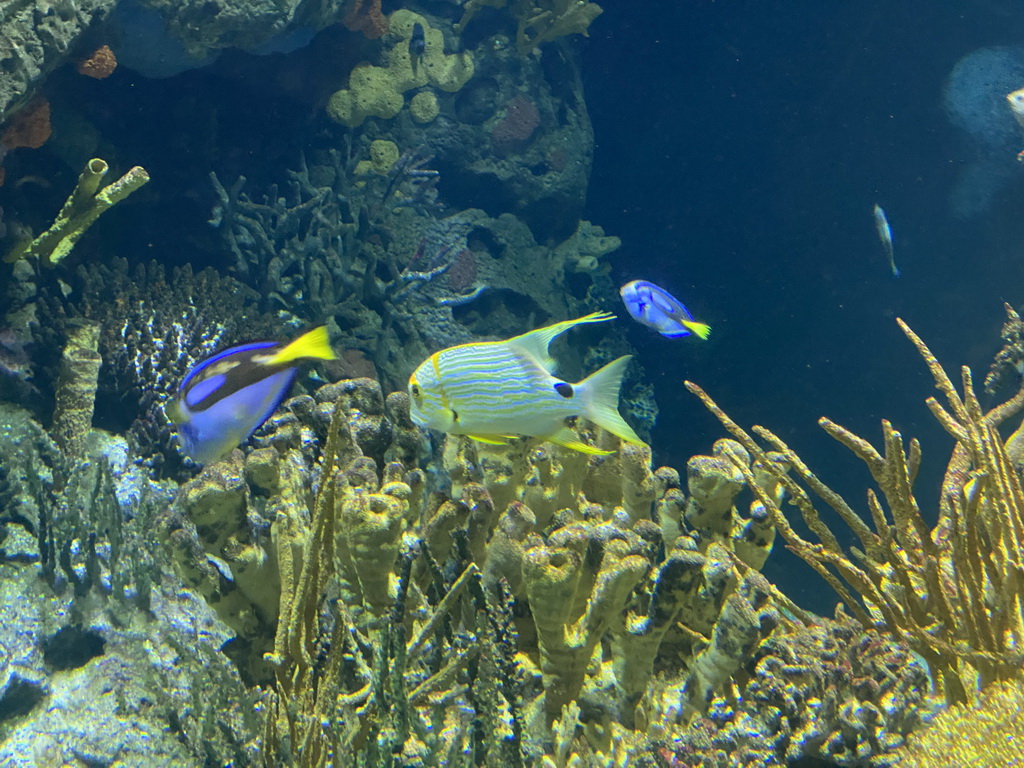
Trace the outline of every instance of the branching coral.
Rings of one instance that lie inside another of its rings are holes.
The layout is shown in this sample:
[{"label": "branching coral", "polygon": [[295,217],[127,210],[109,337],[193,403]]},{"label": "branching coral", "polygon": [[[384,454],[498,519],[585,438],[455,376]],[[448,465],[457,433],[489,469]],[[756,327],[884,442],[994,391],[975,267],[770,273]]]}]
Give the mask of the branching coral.
[{"label": "branching coral", "polygon": [[[603,12],[600,6],[587,0],[512,0],[510,12],[517,22],[517,47],[521,53],[527,53],[542,44],[570,34],[587,35],[590,23]],[[509,0],[468,0],[458,26],[460,33],[482,7],[505,8]]]},{"label": "branching coral", "polygon": [[[800,536],[787,521],[778,499],[752,485],[756,494],[791,548],[828,580],[865,628],[880,625],[926,658],[937,685],[949,702],[972,701],[987,683],[1019,676],[1024,628],[1024,599],[1017,585],[1024,583],[1021,557],[1024,534],[1024,490],[995,427],[1024,406],[1024,389],[1005,404],[985,414],[975,396],[970,369],[962,368],[962,397],[923,342],[900,320],[903,329],[925,361],[947,403],[948,411],[934,397],[927,400],[932,413],[957,442],[943,484],[938,524],[929,531],[912,490],[922,454],[916,439],[905,448],[902,435],[883,420],[883,452],[825,418],[819,424],[866,463],[882,494],[868,490],[867,503],[874,526],[873,531],[839,495],[822,482],[780,438],[761,426],[752,430],[791,463],[794,473],[852,529],[861,545],[848,556],[821,518],[807,490],[765,460],[764,465],[786,490],[820,543],[813,543]],[[767,453],[696,384],[685,385],[715,414],[731,434],[757,459],[767,459]],[[740,461],[736,466],[751,483],[754,474]],[[864,608],[854,598],[854,592],[864,601]]]}]

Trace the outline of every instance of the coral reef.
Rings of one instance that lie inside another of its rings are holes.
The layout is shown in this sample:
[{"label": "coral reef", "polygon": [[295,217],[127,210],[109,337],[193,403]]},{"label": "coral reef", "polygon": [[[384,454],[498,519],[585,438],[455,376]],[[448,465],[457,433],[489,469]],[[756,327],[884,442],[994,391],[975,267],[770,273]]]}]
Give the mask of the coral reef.
[{"label": "coral reef", "polygon": [[4,256],[4,261],[11,262],[28,257],[37,258],[44,266],[55,266],[67,256],[84,233],[101,214],[126,198],[149,181],[149,174],[142,168],[135,165],[120,178],[100,190],[100,185],[110,167],[103,159],[94,158],[88,162],[81,174],[74,190],[50,227],[34,239],[17,246]]},{"label": "coral reef", "polygon": [[[865,634],[857,622],[842,616],[837,621],[821,620],[807,627],[786,623],[759,646],[746,667],[750,680],[731,697],[717,697],[707,706],[707,712],[685,729],[666,729],[662,755],[670,765],[711,768],[754,767],[782,765],[816,758],[834,765],[890,764],[895,751],[929,714],[927,670],[907,649],[873,631]],[[671,687],[658,683],[657,688],[671,692]]]},{"label": "coral reef", "polygon": [[[884,452],[825,418],[819,424],[866,463],[888,507],[888,515],[874,489],[867,491],[873,531],[845,500],[821,481],[780,438],[761,426],[752,430],[783,456],[800,479],[835,511],[856,536],[862,549],[855,551],[856,561],[847,555],[822,519],[806,490],[769,461],[764,450],[695,384],[686,385],[786,490],[820,543],[811,543],[798,534],[787,521],[776,498],[760,490],[755,491],[772,522],[793,550],[829,582],[866,630],[878,625],[925,658],[936,686],[949,704],[974,701],[988,684],[1020,675],[1020,644],[1024,636],[1020,591],[1002,585],[1018,583],[1024,524],[1024,489],[996,427],[1024,407],[1024,389],[986,414],[974,394],[971,371],[963,367],[961,396],[925,344],[901,321],[897,321],[925,361],[947,403],[949,412],[933,397],[927,400],[931,412],[957,443],[944,477],[937,524],[929,531],[912,489],[922,455],[916,439],[905,449],[902,436],[885,420],[882,424]],[[734,462],[749,483],[755,477],[743,462]]]},{"label": "coral reef", "polygon": [[[253,338],[280,338],[286,331],[280,321],[258,312],[255,295],[239,282],[208,269],[196,274],[189,267],[167,271],[155,263],[130,268],[124,259],[115,259],[109,264],[82,265],[62,283],[72,289],[68,294],[59,285],[43,282],[31,295],[24,308],[36,318],[32,333],[42,351],[59,347],[78,324],[85,321],[99,325],[99,352],[103,359],[95,406],[101,423],[125,432],[136,455],[167,475],[179,472],[182,460],[172,440],[171,428],[162,407],[192,366],[226,344]],[[57,372],[62,363],[40,351],[36,362],[44,372],[52,367]]]},{"label": "coral reef", "polygon": [[[926,712],[926,670],[887,638],[865,638],[850,620],[812,622],[757,573],[771,546],[773,532],[759,500],[745,518],[735,506],[752,481],[771,499],[780,495],[778,478],[756,463],[749,481],[734,463],[751,461],[737,442],[720,440],[711,455],[690,460],[686,495],[674,469],[649,470],[650,452],[631,445],[610,456],[590,457],[524,439],[506,447],[448,438],[440,472],[419,470],[426,446],[408,418],[408,400],[401,392],[384,399],[376,382],[361,380],[324,386],[311,397],[294,397],[264,431],[256,449],[206,470],[179,495],[169,540],[178,569],[238,634],[233,655],[248,680],[274,679],[264,759],[286,763],[300,748],[313,764],[326,764],[331,754],[455,755],[527,765],[548,752],[547,730],[575,711],[580,730],[568,742],[577,754],[610,754],[617,737],[623,755],[652,758],[663,743],[675,743],[679,759],[708,732],[700,717],[712,717],[736,752],[771,758],[823,756],[849,763],[894,749]],[[723,715],[729,701],[743,701],[747,714]],[[320,727],[331,712],[340,712],[341,730]],[[813,690],[826,707],[809,706]]]},{"label": "coral reef", "polygon": [[[404,95],[407,91],[429,85],[447,92],[457,92],[474,76],[473,58],[466,52],[448,54],[444,53],[444,37],[442,31],[431,27],[426,18],[405,9],[393,12],[389,18],[381,67],[363,63],[355,67],[349,75],[348,87],[333,94],[328,102],[327,111],[331,118],[346,126],[357,127],[368,117],[395,118],[405,105]],[[413,53],[411,41],[416,28],[421,29],[424,41],[423,52],[417,55]]]},{"label": "coral reef", "polygon": [[897,753],[899,765],[920,768],[941,768],[947,765],[1009,768],[1019,763],[1021,752],[1020,745],[1024,736],[1020,714],[1024,705],[1024,684],[1019,680],[995,683],[985,689],[973,705],[960,704],[938,714],[926,728],[912,735],[907,745]]},{"label": "coral reef", "polygon": [[0,680],[0,763],[13,766],[56,765],[82,759],[97,763],[127,762],[139,764],[198,765],[207,761],[252,763],[258,723],[253,706],[256,696],[246,688],[220,648],[230,637],[203,601],[174,581],[150,532],[173,492],[131,467],[125,443],[93,432],[81,446],[88,461],[64,456],[38,424],[18,408],[0,404],[0,464],[4,467],[0,497],[0,538],[3,542],[0,590],[3,594],[0,629],[5,662]]},{"label": "coral reef", "polygon": [[[543,44],[567,35],[578,34],[587,35],[590,23],[603,12],[599,5],[585,0],[513,0],[509,10],[516,20],[517,28],[516,39],[519,52],[524,54]],[[468,0],[458,27],[461,32],[482,7],[506,8],[509,0]]]}]

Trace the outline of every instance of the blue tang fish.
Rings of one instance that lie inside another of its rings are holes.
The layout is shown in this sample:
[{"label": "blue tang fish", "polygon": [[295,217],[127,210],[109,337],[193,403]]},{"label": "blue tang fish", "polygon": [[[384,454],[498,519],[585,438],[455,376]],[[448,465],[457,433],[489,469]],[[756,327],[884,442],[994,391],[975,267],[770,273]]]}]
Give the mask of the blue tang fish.
[{"label": "blue tang fish", "polygon": [[464,344],[436,352],[418,367],[410,378],[408,386],[412,420],[419,426],[470,437],[484,443],[501,444],[516,436],[534,436],[588,454],[606,454],[610,452],[582,443],[565,422],[569,417],[583,417],[630,444],[645,445],[617,411],[620,384],[631,356],[620,357],[578,383],[572,384],[553,376],[555,362],[548,353],[548,347],[554,339],[574,326],[608,321],[615,317],[609,313],[593,313],[584,317],[561,322],[503,341]]},{"label": "blue tang fish", "polygon": [[654,329],[664,336],[670,338],[686,337],[692,334],[706,340],[711,330],[709,325],[696,322],[684,305],[664,289],[652,283],[640,279],[621,286],[620,295],[631,316],[640,323]]},{"label": "blue tang fish", "polygon": [[264,423],[282,402],[295,378],[298,365],[304,359],[336,360],[331,348],[326,327],[320,326],[288,343],[256,342],[235,346],[220,352],[195,366],[182,381],[175,399],[167,407],[168,416],[177,424],[183,450],[198,463],[210,463],[226,456],[232,449],[246,440]]}]

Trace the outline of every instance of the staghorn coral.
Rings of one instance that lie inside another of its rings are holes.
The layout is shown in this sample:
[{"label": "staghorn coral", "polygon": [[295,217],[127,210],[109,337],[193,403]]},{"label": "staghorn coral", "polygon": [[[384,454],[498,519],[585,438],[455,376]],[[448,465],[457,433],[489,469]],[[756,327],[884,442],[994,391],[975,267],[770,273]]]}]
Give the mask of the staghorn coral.
[{"label": "staghorn coral", "polygon": [[[902,436],[886,421],[882,422],[884,453],[825,418],[819,424],[866,463],[889,509],[888,516],[876,491],[868,490],[867,503],[875,527],[873,531],[842,498],[820,480],[783,441],[762,426],[753,431],[781,454],[799,478],[832,508],[855,533],[862,548],[853,550],[856,562],[844,553],[832,531],[823,523],[808,491],[769,462],[767,453],[695,384],[686,385],[785,489],[820,543],[811,543],[793,531],[780,508],[779,499],[756,487],[754,492],[791,548],[829,582],[865,628],[882,627],[926,659],[937,687],[949,703],[974,701],[986,684],[1019,676],[1024,629],[1021,591],[1004,586],[1021,581],[1020,553],[1024,547],[1024,491],[996,427],[1024,406],[1024,391],[985,414],[975,396],[970,369],[962,368],[962,397],[926,346],[902,321],[897,321],[925,361],[950,410],[944,409],[934,397],[926,401],[938,421],[958,441],[944,478],[937,525],[929,531],[912,490],[922,453],[916,439],[905,450]],[[750,482],[754,474],[739,461],[735,464]]]},{"label": "staghorn coral", "polygon": [[309,322],[322,322],[337,311],[340,303],[359,287],[360,277],[352,266],[355,254],[356,213],[350,200],[344,160],[335,151],[331,156],[330,181],[324,181],[324,168],[312,174],[303,157],[298,171],[289,171],[289,180],[284,190],[273,184],[262,197],[253,199],[243,191],[247,178],[240,176],[230,188],[225,188],[214,173],[210,176],[219,201],[209,222],[220,229],[235,259],[230,271],[257,292],[264,311],[284,312],[290,317]]}]

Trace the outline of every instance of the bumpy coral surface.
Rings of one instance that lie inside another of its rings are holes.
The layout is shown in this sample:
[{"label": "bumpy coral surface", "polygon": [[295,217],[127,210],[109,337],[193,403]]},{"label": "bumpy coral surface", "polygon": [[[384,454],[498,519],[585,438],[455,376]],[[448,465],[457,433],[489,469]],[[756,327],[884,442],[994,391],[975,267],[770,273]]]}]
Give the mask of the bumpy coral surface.
[{"label": "bumpy coral surface", "polygon": [[899,765],[917,768],[937,768],[953,765],[974,768],[1009,768],[1020,764],[1024,739],[1024,722],[1021,717],[1024,706],[1024,684],[1019,680],[991,684],[982,694],[975,705],[956,705],[941,713],[925,729],[911,736],[909,745],[899,752]]},{"label": "bumpy coral surface", "polygon": [[[414,88],[431,85],[447,92],[455,92],[464,86],[474,74],[473,58],[467,53],[449,54],[444,53],[444,34],[439,30],[431,27],[425,17],[407,10],[398,10],[389,17],[389,30],[385,39],[387,47],[381,67],[364,63],[359,65],[350,73],[348,88],[335,92],[328,104],[328,115],[344,125],[355,127],[371,116],[389,119],[395,117],[404,105],[404,93]],[[418,24],[424,37],[423,54],[415,55],[409,43]]]}]

